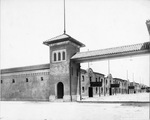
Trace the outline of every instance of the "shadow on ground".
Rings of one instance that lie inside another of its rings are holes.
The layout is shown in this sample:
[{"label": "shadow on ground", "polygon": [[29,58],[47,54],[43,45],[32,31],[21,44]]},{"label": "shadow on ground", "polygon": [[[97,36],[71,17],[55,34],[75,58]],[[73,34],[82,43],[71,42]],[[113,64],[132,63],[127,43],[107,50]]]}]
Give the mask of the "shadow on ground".
[{"label": "shadow on ground", "polygon": [[150,105],[150,103],[122,103],[121,106],[129,106],[142,107],[149,107]]}]

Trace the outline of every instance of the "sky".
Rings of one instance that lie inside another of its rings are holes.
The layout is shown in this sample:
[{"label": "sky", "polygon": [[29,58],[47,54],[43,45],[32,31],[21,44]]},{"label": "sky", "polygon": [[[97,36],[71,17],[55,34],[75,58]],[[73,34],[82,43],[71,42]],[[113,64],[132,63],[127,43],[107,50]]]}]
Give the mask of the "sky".
[{"label": "sky", "polygon": [[[87,46],[81,49],[81,51],[94,50],[127,45],[141,43],[149,41],[150,37],[145,23],[150,17],[150,0],[66,0],[66,33]],[[44,41],[64,33],[63,32],[64,27],[63,14],[63,0],[1,0],[1,32],[0,61],[1,59],[0,66],[1,69],[8,68],[25,66],[41,64],[49,63],[49,48],[41,43]],[[124,58],[110,60],[110,72],[114,78],[115,77],[124,79],[128,78],[131,82],[133,81],[149,85],[149,66],[150,68],[149,61],[150,60],[148,55],[147,55],[137,57],[131,56]],[[95,71],[108,75],[108,60],[102,60],[104,61],[92,62],[89,63],[90,67]],[[88,63],[84,63],[80,65],[84,69],[88,69]]]}]

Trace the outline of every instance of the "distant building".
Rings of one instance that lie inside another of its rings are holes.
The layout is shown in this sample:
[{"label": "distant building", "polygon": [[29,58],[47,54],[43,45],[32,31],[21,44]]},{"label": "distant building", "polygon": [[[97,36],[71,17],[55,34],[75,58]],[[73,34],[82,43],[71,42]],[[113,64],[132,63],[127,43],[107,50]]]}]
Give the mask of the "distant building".
[{"label": "distant building", "polygon": [[124,80],[120,78],[114,78],[115,82],[116,83],[120,85],[118,86],[120,87],[116,88],[116,93],[119,94],[127,94],[128,92],[128,86],[129,82],[126,80]]}]

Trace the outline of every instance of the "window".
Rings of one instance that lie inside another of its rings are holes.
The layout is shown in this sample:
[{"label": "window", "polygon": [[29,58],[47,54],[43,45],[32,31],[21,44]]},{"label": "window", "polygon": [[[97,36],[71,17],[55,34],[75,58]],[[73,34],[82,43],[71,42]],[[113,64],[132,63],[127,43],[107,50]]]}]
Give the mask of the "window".
[{"label": "window", "polygon": [[28,78],[26,78],[26,82],[28,82]]},{"label": "window", "polygon": [[1,80],[1,85],[3,82],[3,80]]},{"label": "window", "polygon": [[56,58],[56,53],[54,53],[54,61],[58,60]]},{"label": "window", "polygon": [[98,91],[97,86],[96,88],[96,94]]},{"label": "window", "polygon": [[92,79],[90,76],[90,81],[91,83]]},{"label": "window", "polygon": [[62,54],[63,58],[62,60],[65,60],[65,52],[63,50],[63,56]]},{"label": "window", "polygon": [[53,53],[53,60],[52,58],[53,62],[57,62],[60,61],[58,62],[63,61],[66,59],[66,50],[65,49],[61,50],[53,51],[52,55]]},{"label": "window", "polygon": [[96,81],[97,83],[97,79],[96,77]]},{"label": "window", "polygon": [[41,81],[43,81],[43,77],[41,77]]},{"label": "window", "polygon": [[58,61],[62,60],[61,59],[61,53],[59,51],[58,56]]},{"label": "window", "polygon": [[82,81],[84,81],[84,76],[82,74]]},{"label": "window", "polygon": [[103,83],[103,79],[101,79],[102,84]]},{"label": "window", "polygon": [[15,81],[16,80],[12,79],[12,83],[15,83]]},{"label": "window", "polygon": [[82,93],[84,93],[84,87],[82,87]]}]

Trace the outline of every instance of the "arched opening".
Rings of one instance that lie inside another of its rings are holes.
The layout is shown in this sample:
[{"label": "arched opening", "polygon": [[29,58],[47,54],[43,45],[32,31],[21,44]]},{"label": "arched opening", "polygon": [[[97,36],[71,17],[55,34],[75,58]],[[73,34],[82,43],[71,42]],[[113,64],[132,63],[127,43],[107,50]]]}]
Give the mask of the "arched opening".
[{"label": "arched opening", "polygon": [[57,98],[59,99],[63,98],[64,94],[64,86],[62,82],[59,82],[57,85]]},{"label": "arched opening", "polygon": [[65,52],[63,50],[63,60],[65,60]]},{"label": "arched opening", "polygon": [[56,61],[57,60],[56,55],[56,53],[54,53],[54,61]]},{"label": "arched opening", "polygon": [[61,53],[59,51],[58,56],[58,61],[62,60],[61,59]]}]

